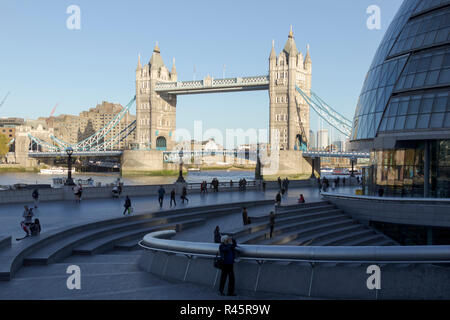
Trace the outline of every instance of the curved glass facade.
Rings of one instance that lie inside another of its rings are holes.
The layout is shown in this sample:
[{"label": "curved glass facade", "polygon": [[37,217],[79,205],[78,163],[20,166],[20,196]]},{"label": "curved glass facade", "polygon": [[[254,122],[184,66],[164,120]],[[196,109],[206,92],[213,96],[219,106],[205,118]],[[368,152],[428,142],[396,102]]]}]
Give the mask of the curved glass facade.
[{"label": "curved glass facade", "polygon": [[[412,124],[412,116],[408,127],[402,121],[407,118],[400,118],[398,125],[387,126],[392,115],[388,107],[392,103],[394,108],[400,101],[393,99],[407,91],[425,90],[406,97],[402,98],[417,101],[417,95],[424,95],[443,88],[448,90],[450,83],[450,0],[405,0],[388,29],[376,53],[371,66],[367,74],[357,105],[353,122],[351,141],[375,139],[380,131],[385,132],[387,127],[392,131],[396,128],[403,131],[414,130],[418,127]],[[450,110],[447,103],[446,111],[438,111],[443,118],[440,128],[449,128],[446,118]],[[421,129],[429,128],[430,122],[427,127],[420,122]],[[437,128],[434,121],[432,128]],[[430,115],[434,112],[432,108]]]},{"label": "curved glass facade", "polygon": [[365,80],[357,105],[353,122],[351,140],[355,145],[365,149],[371,149],[371,166],[365,169],[365,191],[371,194],[377,194],[382,189],[380,194],[405,196],[450,197],[450,6],[450,0],[405,0],[388,29],[376,53]]}]

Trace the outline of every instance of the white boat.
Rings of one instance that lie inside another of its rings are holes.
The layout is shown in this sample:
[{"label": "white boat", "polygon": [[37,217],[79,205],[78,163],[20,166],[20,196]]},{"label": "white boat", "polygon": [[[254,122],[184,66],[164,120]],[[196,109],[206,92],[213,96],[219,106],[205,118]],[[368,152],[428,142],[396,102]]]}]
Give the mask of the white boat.
[{"label": "white boat", "polygon": [[[58,175],[68,174],[68,169],[66,168],[51,168],[49,169],[42,169],[40,170],[40,174]],[[73,173],[77,173],[76,172],[75,168],[72,168],[71,172]]]},{"label": "white boat", "polygon": [[186,170],[191,171],[200,171],[200,168],[189,168]]}]

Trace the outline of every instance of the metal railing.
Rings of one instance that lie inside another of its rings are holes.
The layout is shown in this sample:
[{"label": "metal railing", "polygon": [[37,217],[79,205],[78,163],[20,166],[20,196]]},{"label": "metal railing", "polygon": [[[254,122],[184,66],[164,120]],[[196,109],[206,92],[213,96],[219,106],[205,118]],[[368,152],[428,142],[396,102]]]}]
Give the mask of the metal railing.
[{"label": "metal railing", "polygon": [[[274,245],[238,245],[237,250],[238,255],[237,260],[250,260],[262,262],[267,261],[305,262],[312,263],[380,263],[387,264],[446,263],[450,263],[450,246],[337,246],[296,246]],[[159,231],[148,234],[138,244],[143,248],[149,250],[175,254],[180,254],[188,256],[190,258],[195,256],[212,258],[216,256],[219,248],[219,244],[194,242],[166,239],[175,235],[177,231],[171,230]]]},{"label": "metal railing", "polygon": [[[239,183],[238,181],[234,181],[222,182],[219,181],[218,188],[219,190],[224,189],[238,188],[239,187]],[[200,190],[201,188],[202,183],[188,183],[187,185],[187,189],[190,190]],[[245,187],[247,188],[252,187],[257,187],[259,183],[255,180],[247,180]],[[207,182],[207,190],[211,190],[211,192],[214,188],[211,182]]]}]

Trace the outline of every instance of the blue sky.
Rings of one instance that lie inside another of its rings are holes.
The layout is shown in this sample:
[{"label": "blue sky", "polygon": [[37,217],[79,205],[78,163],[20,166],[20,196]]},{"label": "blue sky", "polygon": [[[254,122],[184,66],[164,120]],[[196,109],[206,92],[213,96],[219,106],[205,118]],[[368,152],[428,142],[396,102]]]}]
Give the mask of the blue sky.
[{"label": "blue sky", "polygon": [[[267,1],[263,0],[191,1],[128,1],[78,0],[64,1],[0,0],[0,100],[11,90],[11,94],[0,110],[0,117],[16,117],[33,118],[49,115],[54,105],[59,102],[55,115],[63,113],[76,114],[105,100],[125,105],[135,94],[135,71],[138,53],[141,53],[143,62],[148,62],[156,41],[158,41],[164,61],[170,70],[174,56],[179,80],[192,80],[195,64],[197,80],[209,74],[220,79],[226,64],[225,77],[260,75],[267,74],[272,39],[274,39],[277,53],[281,51],[287,39],[290,25],[292,25],[297,46],[304,54],[309,42],[313,66],[312,87],[315,92],[341,113],[351,119],[366,72],[385,31],[400,5],[402,0],[325,0]],[[205,128],[268,128],[269,108],[268,93],[264,91],[253,92],[179,96],[177,108],[177,127],[191,129],[195,120],[202,120]],[[66,29],[67,7],[73,4],[81,8],[81,30]],[[377,4],[381,9],[381,30],[368,30],[366,7]],[[313,116],[313,127],[318,126]]]}]

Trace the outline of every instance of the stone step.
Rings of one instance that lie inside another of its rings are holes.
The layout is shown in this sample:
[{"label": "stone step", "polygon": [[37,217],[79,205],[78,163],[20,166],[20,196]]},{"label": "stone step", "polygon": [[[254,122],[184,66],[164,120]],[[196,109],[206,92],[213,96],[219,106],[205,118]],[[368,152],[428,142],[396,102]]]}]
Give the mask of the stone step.
[{"label": "stone step", "polygon": [[[355,224],[354,220],[348,219],[343,219],[341,220],[333,221],[311,226],[307,228],[296,229],[291,232],[286,233],[275,237],[264,240],[258,243],[262,245],[284,245],[282,244],[291,245],[300,245],[314,238],[315,235],[322,232],[330,232],[330,230],[334,230],[336,228],[347,226],[351,226]],[[294,241],[299,237],[301,237],[306,238],[302,241],[298,242]]]},{"label": "stone step", "polygon": [[0,250],[2,250],[2,249],[11,247],[11,236],[0,236]]},{"label": "stone step", "polygon": [[374,244],[384,240],[387,238],[383,236],[384,235],[373,233],[372,234],[368,234],[367,236],[355,239],[351,241],[346,242],[346,245],[351,246],[357,246],[374,245]]},{"label": "stone step", "polygon": [[137,237],[132,240],[126,241],[121,241],[117,243],[114,244],[114,249],[117,250],[125,250],[129,251],[134,250],[138,248],[140,248],[138,244],[138,242],[143,238]]},{"label": "stone step", "polygon": [[[116,233],[127,231],[129,232],[138,228],[141,230],[144,228],[148,228],[148,230],[161,230],[173,228],[179,228],[180,223],[176,223],[160,224],[155,226],[154,222],[151,218],[148,222],[144,221],[145,222],[127,224],[116,226],[113,228],[106,227],[95,230],[90,230],[73,235],[52,243],[39,249],[28,256],[23,261],[24,265],[48,264],[57,262],[72,254],[73,249],[87,242]],[[157,221],[165,221],[159,219]]]},{"label": "stone step", "polygon": [[[343,221],[352,221],[344,215],[338,213],[336,214],[305,221],[295,221],[292,217],[290,223],[279,224],[276,220],[275,227],[273,233],[274,237],[293,231],[300,230],[314,226],[330,222]],[[249,244],[254,243],[263,244],[258,241],[261,240],[268,239],[270,235],[270,226],[269,228],[263,230],[246,236],[238,239],[239,243],[247,243]]]},{"label": "stone step", "polygon": [[[329,210],[337,208],[336,207],[336,206],[328,203],[320,202],[318,203],[321,204],[316,206],[310,207],[304,207],[306,208],[301,207],[293,209],[282,211],[281,212],[277,211],[275,214],[277,218],[282,218],[291,216],[296,215],[311,213],[313,213],[327,209]],[[265,222],[269,220],[269,211],[268,213],[264,215],[254,216],[250,216],[252,223]]]},{"label": "stone step", "polygon": [[79,255],[73,255],[65,259],[60,263],[69,263],[73,264],[82,263],[128,263],[133,264],[137,263],[141,257],[141,253],[136,253],[132,254],[124,253],[118,254],[115,252],[111,252],[103,254],[89,256]]},{"label": "stone step", "polygon": [[329,228],[325,230],[317,232],[307,235],[300,235],[293,241],[288,245],[303,245],[307,243],[312,246],[319,245],[318,242],[322,240],[326,239],[358,230],[365,228],[361,225],[354,222],[352,224],[340,226],[336,226],[333,228]]},{"label": "stone step", "polygon": [[158,226],[148,228],[148,227],[136,229],[130,231],[126,231],[100,237],[76,247],[73,250],[73,254],[84,255],[90,255],[102,253],[108,250],[112,250],[117,242],[130,240],[131,239],[135,239],[138,237],[142,237],[146,234],[152,232],[161,230],[174,229],[179,232],[187,228],[194,227],[205,223],[205,219],[192,219],[190,220],[186,220],[181,223],[175,224],[169,224]]},{"label": "stone step", "polygon": [[373,234],[373,231],[370,230],[365,228],[361,225],[361,229],[356,229],[350,232],[347,232],[343,234],[339,234],[333,237],[324,239],[320,241],[315,242],[314,240],[311,245],[330,246],[347,245],[347,242],[350,241],[369,235]]},{"label": "stone step", "polygon": [[[319,217],[324,217],[332,215],[339,213],[343,215],[342,210],[333,208],[329,209],[325,208],[323,209],[317,209],[317,211],[306,213],[300,213],[292,216],[282,217],[275,215],[275,224],[278,225],[288,224],[294,221],[304,221],[313,220]],[[266,229],[270,227],[270,222],[268,218],[266,221],[241,227],[237,228],[230,232],[223,232],[223,234],[231,235],[235,238],[237,238],[253,233]]]},{"label": "stone step", "polygon": [[282,205],[277,208],[277,213],[280,212],[293,210],[298,209],[311,208],[320,206],[325,205],[330,205],[330,202],[326,201],[316,201],[312,202],[306,202],[302,204],[297,203],[295,204],[286,205]]}]

